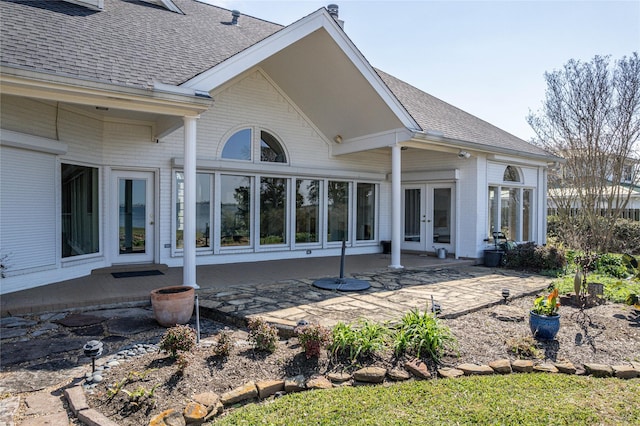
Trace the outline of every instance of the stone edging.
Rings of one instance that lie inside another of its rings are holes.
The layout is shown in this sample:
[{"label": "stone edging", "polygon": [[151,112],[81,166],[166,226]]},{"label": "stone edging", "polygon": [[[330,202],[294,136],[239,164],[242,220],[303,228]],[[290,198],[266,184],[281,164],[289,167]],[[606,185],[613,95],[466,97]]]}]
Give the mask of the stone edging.
[{"label": "stone edging", "polygon": [[[386,379],[395,382],[412,379],[433,379],[433,374],[421,360],[407,361],[403,368],[386,369],[381,367],[366,367],[356,371],[352,374],[344,373],[331,373],[326,376],[319,375],[307,378],[301,375],[284,379],[265,380],[256,382],[251,381],[221,395],[211,392],[207,392],[196,395],[183,408],[170,408],[158,414],[151,419],[149,425],[160,426],[172,424],[199,424],[205,421],[209,421],[224,411],[224,407],[255,399],[261,400],[272,397],[278,397],[288,393],[317,389],[326,389],[334,387],[384,383]],[[632,379],[640,377],[640,362],[632,362],[628,364],[614,365],[587,363],[581,366],[575,366],[569,361],[535,364],[530,360],[519,360],[499,359],[484,365],[465,363],[452,368],[439,368],[436,373],[436,377],[449,378],[464,376],[521,373],[554,373],[588,375],[595,377],[616,377],[620,379]],[[83,387],[79,385],[64,390],[64,394],[72,411],[82,423],[92,426],[118,426],[115,422],[88,406]]]}]

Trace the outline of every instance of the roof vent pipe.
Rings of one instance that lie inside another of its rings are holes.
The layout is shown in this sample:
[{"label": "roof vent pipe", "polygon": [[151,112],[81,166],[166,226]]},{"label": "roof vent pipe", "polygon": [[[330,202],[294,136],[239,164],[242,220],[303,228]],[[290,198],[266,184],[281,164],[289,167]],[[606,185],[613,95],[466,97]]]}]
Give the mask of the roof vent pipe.
[{"label": "roof vent pipe", "polygon": [[238,19],[240,16],[241,15],[239,11],[237,10],[233,10],[231,11],[232,15],[232,19],[231,24],[234,25],[238,25]]},{"label": "roof vent pipe", "polygon": [[342,28],[344,28],[344,21],[339,19],[339,6],[336,4],[330,4],[326,7],[329,13],[331,17],[332,16],[340,26]]}]

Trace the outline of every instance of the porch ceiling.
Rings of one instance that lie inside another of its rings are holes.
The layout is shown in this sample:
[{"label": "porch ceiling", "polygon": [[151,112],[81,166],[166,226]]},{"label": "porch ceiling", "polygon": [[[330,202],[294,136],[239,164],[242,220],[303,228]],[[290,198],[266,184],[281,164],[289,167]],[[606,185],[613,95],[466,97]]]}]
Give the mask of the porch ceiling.
[{"label": "porch ceiling", "polygon": [[325,30],[321,28],[266,59],[260,65],[274,81],[314,123],[321,132],[330,140],[339,135],[346,140],[384,132],[403,127],[403,124],[356,66]]}]

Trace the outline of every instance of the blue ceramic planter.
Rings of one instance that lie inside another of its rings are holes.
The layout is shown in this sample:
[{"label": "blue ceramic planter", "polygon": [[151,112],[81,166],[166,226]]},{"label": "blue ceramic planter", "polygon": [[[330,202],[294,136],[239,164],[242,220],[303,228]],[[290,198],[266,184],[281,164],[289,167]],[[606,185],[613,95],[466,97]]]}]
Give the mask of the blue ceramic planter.
[{"label": "blue ceramic planter", "polygon": [[540,315],[530,311],[530,328],[532,333],[535,338],[543,340],[553,340],[559,330],[560,324],[560,316],[558,314],[551,316]]}]

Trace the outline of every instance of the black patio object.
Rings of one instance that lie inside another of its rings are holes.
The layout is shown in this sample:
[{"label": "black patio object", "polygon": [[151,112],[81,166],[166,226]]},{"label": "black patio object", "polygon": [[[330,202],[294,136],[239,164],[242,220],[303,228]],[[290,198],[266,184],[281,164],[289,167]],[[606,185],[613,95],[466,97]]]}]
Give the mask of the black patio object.
[{"label": "black patio object", "polygon": [[346,245],[345,240],[343,240],[342,245],[340,269],[340,276],[337,278],[322,278],[314,281],[313,286],[321,289],[339,291],[347,292],[348,291],[362,291],[371,287],[370,283],[367,281],[351,278],[344,278],[344,269]]}]

